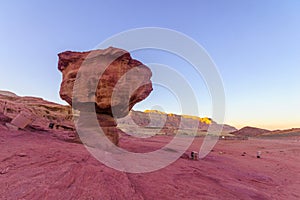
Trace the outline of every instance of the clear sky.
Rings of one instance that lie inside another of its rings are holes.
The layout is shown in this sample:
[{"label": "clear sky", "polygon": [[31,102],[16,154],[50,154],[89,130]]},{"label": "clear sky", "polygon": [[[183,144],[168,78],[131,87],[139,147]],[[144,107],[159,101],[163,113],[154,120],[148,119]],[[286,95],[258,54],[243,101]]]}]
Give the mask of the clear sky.
[{"label": "clear sky", "polygon": [[[56,0],[48,1],[19,1],[12,0],[1,2],[0,11],[0,65],[1,69],[0,78],[0,90],[8,90],[22,96],[38,96],[48,100],[63,103],[58,96],[61,78],[61,74],[57,69],[57,53],[67,50],[82,51],[93,49],[98,44],[109,37],[120,32],[133,28],[150,27],[160,27],[173,29],[191,37],[204,47],[216,64],[223,80],[226,97],[226,123],[239,127],[247,125],[273,129],[281,128],[300,127],[300,1],[296,0],[238,0],[176,1],[172,0],[130,1],[87,1],[60,1]],[[176,101],[161,88],[157,86],[149,98],[135,108],[146,109],[157,108],[157,104],[168,112],[178,112],[178,108],[169,101]],[[211,115],[211,107],[208,93],[205,89],[203,80],[198,80],[187,70],[183,70],[197,93],[200,116]],[[180,70],[185,69],[186,65],[183,61],[177,60],[168,55],[164,55],[157,52],[146,51],[133,53],[134,58],[146,62],[162,62]],[[161,98],[163,93],[165,98]]]}]

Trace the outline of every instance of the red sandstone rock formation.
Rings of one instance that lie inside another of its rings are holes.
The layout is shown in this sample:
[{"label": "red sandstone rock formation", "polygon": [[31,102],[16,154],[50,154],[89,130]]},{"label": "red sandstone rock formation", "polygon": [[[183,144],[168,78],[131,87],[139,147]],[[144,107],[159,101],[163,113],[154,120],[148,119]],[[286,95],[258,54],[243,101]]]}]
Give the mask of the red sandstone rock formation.
[{"label": "red sandstone rock formation", "polygon": [[72,119],[73,118],[72,113],[70,106],[65,106],[44,100],[42,98],[30,97],[21,97],[9,92],[0,92],[0,112],[4,116],[13,119],[17,117],[21,112],[29,116],[33,116],[35,120],[30,123],[31,128],[42,130],[48,130],[49,123],[54,123],[58,128],[72,130],[74,127]]},{"label": "red sandstone rock formation", "polygon": [[[120,118],[125,117],[136,103],[141,101],[147,97],[152,90],[152,84],[150,80],[152,74],[149,68],[144,65],[140,62],[131,58],[129,52],[121,49],[111,47],[103,50],[97,50],[86,52],[75,52],[67,51],[59,54],[58,68],[62,73],[63,76],[60,91],[60,97],[81,112],[92,112],[95,110],[98,116],[98,120],[101,127],[105,134],[114,144],[118,143],[118,130],[114,122],[114,118]],[[87,114],[85,117],[79,117],[79,125],[89,121]]]},{"label": "red sandstone rock formation", "polygon": [[[68,51],[58,54],[59,58],[58,69],[62,72],[63,78],[60,90],[60,95],[62,99],[66,101],[71,105],[76,101],[77,106],[83,106],[90,103],[95,103],[96,107],[97,113],[101,114],[114,115],[114,117],[125,117],[134,105],[147,97],[152,90],[152,85],[150,79],[152,75],[150,69],[138,61],[131,58],[130,54],[126,51],[121,49],[111,47],[103,50],[97,50],[81,53]],[[78,89],[74,92],[74,82],[77,77]],[[117,94],[113,95],[115,91]]]},{"label": "red sandstone rock formation", "polygon": [[[150,173],[125,173],[106,166],[97,160],[81,145],[63,142],[43,132],[19,131],[8,131],[0,128],[0,144],[1,148],[0,155],[0,199],[43,199],[47,200],[58,199],[128,199],[133,200],[156,199],[186,199],[190,200],[209,199],[235,200],[242,199],[262,199],[295,200],[299,199],[300,193],[299,189],[300,171],[299,167],[300,156],[299,135],[293,139],[255,139],[242,141],[234,140],[230,141],[220,140],[208,156],[200,161],[192,161],[187,158],[191,151],[198,150],[203,141],[204,137],[197,137],[183,156],[167,167]],[[121,138],[120,147],[132,152],[152,152],[169,143],[172,137],[166,136],[158,136],[142,139],[125,136]],[[262,159],[256,159],[257,150],[262,151]]]},{"label": "red sandstone rock formation", "polygon": [[[3,126],[14,118],[22,111],[28,112],[31,115],[35,116],[35,120],[28,126],[37,130],[42,130],[54,132],[61,130],[64,131],[71,131],[75,129],[73,121],[73,117],[71,107],[58,104],[34,97],[22,97],[15,95],[10,95],[9,92],[0,92],[0,113],[2,116],[10,119],[9,121],[5,120]],[[195,123],[199,121],[191,116],[187,119],[181,120],[181,115],[158,113],[148,113],[132,110],[126,117],[118,120],[118,124],[122,126],[137,126],[141,128],[163,128],[161,133],[157,134],[171,134],[179,128],[186,129],[190,129],[194,127]],[[98,118],[104,117],[105,120],[100,120],[101,127],[115,127],[117,122],[109,115],[98,115]],[[207,131],[208,125],[204,123],[199,122],[198,130],[203,132]],[[228,125],[223,125],[223,132],[232,132],[238,130]],[[49,129],[49,123],[53,123],[54,125],[53,129]],[[212,126],[220,126],[220,124],[216,124],[212,119]]]}]

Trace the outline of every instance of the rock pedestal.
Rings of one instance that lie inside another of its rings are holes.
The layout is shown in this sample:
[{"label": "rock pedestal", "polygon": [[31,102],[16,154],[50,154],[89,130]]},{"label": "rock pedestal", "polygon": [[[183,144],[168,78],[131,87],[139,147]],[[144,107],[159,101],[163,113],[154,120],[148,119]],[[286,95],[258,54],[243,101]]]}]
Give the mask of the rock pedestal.
[{"label": "rock pedestal", "polygon": [[[85,137],[85,141],[89,141],[90,144],[93,143],[93,138],[90,137],[91,132],[98,132],[103,131],[104,135],[114,144],[117,145],[119,140],[119,132],[121,132],[122,131],[117,128],[117,124],[114,119],[114,118],[108,115],[98,114],[96,114],[96,119],[93,119],[94,116],[93,113],[87,112],[81,112],[79,117],[77,121],[77,127],[85,132],[81,132],[81,136]],[[98,137],[100,136],[100,132],[97,136]]]},{"label": "rock pedestal", "polygon": [[[135,104],[146,98],[152,90],[152,84],[150,79],[152,74],[149,68],[138,61],[131,58],[129,52],[116,48],[111,47],[101,50],[96,50],[85,52],[75,52],[67,51],[59,54],[58,68],[62,73],[63,76],[60,91],[61,98],[70,104],[75,109],[80,111],[80,113],[92,112],[96,112],[98,122],[104,133],[110,140],[114,144],[118,145],[118,134],[120,130],[116,128],[117,125],[114,118],[121,118],[126,116]],[[96,124],[86,117],[79,116],[78,125],[85,127],[96,126]]]}]

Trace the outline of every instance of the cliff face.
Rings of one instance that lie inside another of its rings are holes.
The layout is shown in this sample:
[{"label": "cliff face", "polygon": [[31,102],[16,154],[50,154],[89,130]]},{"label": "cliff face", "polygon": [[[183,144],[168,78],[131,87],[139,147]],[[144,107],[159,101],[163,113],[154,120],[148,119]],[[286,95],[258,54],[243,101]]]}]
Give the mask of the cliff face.
[{"label": "cliff face", "polygon": [[[135,126],[146,128],[160,128],[163,133],[171,134],[180,129],[185,129],[187,130],[192,129],[197,130],[202,132],[206,132],[210,126],[212,131],[216,129],[222,125],[215,122],[211,119],[206,117],[202,118],[196,116],[184,115],[169,114],[162,112],[154,110],[146,110],[145,112],[135,111],[131,111],[129,115],[126,117],[118,120],[118,123],[122,125]],[[228,133],[238,130],[234,127],[229,125],[223,125],[222,131]]]}]

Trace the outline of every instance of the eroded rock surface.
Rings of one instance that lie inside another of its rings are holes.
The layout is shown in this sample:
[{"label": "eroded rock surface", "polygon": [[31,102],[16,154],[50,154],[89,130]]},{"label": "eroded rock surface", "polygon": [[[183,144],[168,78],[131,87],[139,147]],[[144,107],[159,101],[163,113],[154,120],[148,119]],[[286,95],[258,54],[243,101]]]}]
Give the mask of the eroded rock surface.
[{"label": "eroded rock surface", "polygon": [[[25,129],[36,130],[43,130],[56,135],[60,137],[64,134],[62,138],[71,141],[76,137],[75,129],[73,120],[77,115],[73,116],[72,110],[70,106],[61,105],[38,98],[34,97],[22,97],[15,95],[6,95],[8,92],[2,94],[0,93],[0,128],[5,128],[5,124],[10,122],[22,112],[25,112],[34,117],[34,121]],[[134,130],[130,127],[138,128],[142,134],[146,134],[147,130],[156,130],[155,134],[171,135],[181,133],[176,131],[178,128],[182,128],[185,134],[189,134],[190,132],[185,130],[193,128],[195,124],[199,123],[198,131],[206,133],[208,126],[209,125],[196,119],[192,116],[183,116],[171,114],[142,112],[131,110],[129,114],[125,117],[117,120],[117,123],[112,116],[108,115],[98,114],[96,117],[102,128],[103,127],[111,127],[109,135],[117,131],[120,132],[116,127],[118,122],[118,127],[127,133],[128,130]],[[232,132],[238,130],[233,127],[226,125],[218,124],[211,119],[212,126],[223,126],[223,132]],[[49,128],[49,123],[53,123],[53,129]],[[88,118],[85,123],[89,122]],[[186,118],[183,120],[179,120],[182,118]]]},{"label": "eroded rock surface", "polygon": [[[60,97],[71,105],[75,102],[77,104],[72,106],[78,107],[78,110],[89,109],[87,105],[95,103],[97,113],[110,115],[118,118],[126,116],[133,106],[147,97],[152,90],[152,85],[150,79],[152,75],[150,69],[138,61],[131,58],[130,54],[126,51],[121,49],[111,47],[103,50],[97,50],[86,52],[74,52],[68,51],[58,54],[59,58],[58,69],[62,72],[63,78],[61,85],[60,92]],[[76,87],[74,87],[75,79],[76,81]]]},{"label": "eroded rock surface", "polygon": [[[248,199],[259,199],[298,200],[300,196],[299,185],[300,176],[299,157],[300,149],[299,142],[294,142],[290,139],[254,139],[242,141],[230,141],[220,140],[209,155],[200,161],[192,161],[183,156],[166,167],[150,173],[127,173],[108,167],[93,157],[84,146],[72,143],[67,143],[43,133],[34,133],[27,131],[8,131],[2,130],[0,136],[0,196],[2,200],[19,199],[31,200],[76,199],[128,199],[132,200],[159,199],[184,199],[188,200],[211,199],[233,200]],[[120,147],[132,152],[152,152],[169,143],[172,137],[168,136],[158,136],[142,139],[125,136],[121,138]],[[198,150],[203,141],[204,137],[197,137],[184,156],[192,151]],[[258,149],[262,151],[262,159],[256,159],[256,153]],[[246,155],[241,156],[245,151]]]},{"label": "eroded rock surface", "polygon": [[[194,130],[194,134],[199,131],[198,135],[202,133],[206,133],[210,127],[210,131],[222,129],[222,133],[229,133],[238,130],[234,127],[226,124],[219,124],[212,119],[205,117],[201,118],[196,116],[184,115],[180,115],[168,113],[161,112],[156,110],[146,110],[145,112],[135,111],[131,111],[127,117],[120,119],[118,119],[118,123],[124,128],[126,129],[131,127],[135,127],[144,128],[151,130],[156,130],[157,134],[163,134],[172,135],[180,133],[179,129],[183,130]],[[185,131],[185,134],[189,134],[189,132]]]},{"label": "eroded rock surface", "polygon": [[[59,58],[58,69],[62,72],[63,78],[61,85],[60,92],[61,98],[70,104],[75,109],[80,111],[80,113],[97,112],[97,119],[104,133],[110,140],[113,144],[118,144],[118,134],[122,131],[115,127],[117,126],[113,118],[121,118],[126,116],[135,104],[146,98],[152,90],[152,84],[150,80],[152,74],[149,68],[138,61],[131,58],[129,52],[116,48],[110,47],[103,50],[95,50],[87,52],[74,52],[68,51],[58,54]],[[78,125],[89,127],[88,125],[91,120],[87,115],[78,117]]]},{"label": "eroded rock surface", "polygon": [[52,102],[47,101],[41,98],[31,97],[22,97],[15,95],[10,95],[10,92],[0,92],[0,113],[2,116],[10,119],[9,121],[5,120],[5,123],[11,122],[15,118],[22,113],[26,116],[31,116],[34,120],[28,125],[32,128],[40,130],[49,130],[49,123],[53,123],[55,126],[52,130],[56,130],[56,128],[63,130],[67,129],[72,130],[74,129],[74,125],[72,119],[73,119],[71,107],[67,106],[60,105]]}]

